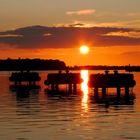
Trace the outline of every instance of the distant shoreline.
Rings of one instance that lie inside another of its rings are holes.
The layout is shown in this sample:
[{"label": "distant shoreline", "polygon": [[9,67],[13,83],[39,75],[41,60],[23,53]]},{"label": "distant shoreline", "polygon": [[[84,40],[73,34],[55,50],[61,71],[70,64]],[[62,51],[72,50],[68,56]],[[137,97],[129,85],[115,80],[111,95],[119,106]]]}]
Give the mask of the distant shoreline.
[{"label": "distant shoreline", "polygon": [[125,66],[115,66],[99,65],[95,65],[77,66],[67,66],[65,63],[65,62],[59,60],[45,59],[28,59],[20,59],[22,58],[17,59],[13,59],[7,58],[9,59],[1,60],[0,61],[0,71],[46,71],[67,70],[80,70],[84,69],[91,70],[124,70],[128,72],[135,72],[140,71],[140,66],[130,66],[130,64]]}]

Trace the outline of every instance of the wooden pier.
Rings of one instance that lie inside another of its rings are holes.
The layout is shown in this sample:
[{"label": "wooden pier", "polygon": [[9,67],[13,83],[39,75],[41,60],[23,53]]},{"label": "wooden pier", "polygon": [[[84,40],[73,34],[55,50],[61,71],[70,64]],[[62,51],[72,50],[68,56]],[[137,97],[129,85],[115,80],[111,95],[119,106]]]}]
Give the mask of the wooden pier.
[{"label": "wooden pier", "polygon": [[61,71],[58,72],[60,73],[52,73],[48,74],[47,79],[44,83],[49,86],[49,85],[51,86],[51,90],[54,91],[59,91],[59,85],[68,85],[68,90],[71,94],[71,92],[76,92],[77,88],[77,84],[81,84],[82,81],[80,73],[71,73],[67,72],[65,73],[61,73]]},{"label": "wooden pier", "polygon": [[41,80],[40,75],[39,77],[39,73],[35,72],[31,72],[25,71],[26,72],[21,71],[20,72],[16,72],[12,73],[10,77],[9,76],[9,80],[12,82],[14,82],[14,84],[15,88],[17,86],[22,86],[22,83],[25,82],[26,84],[27,85],[33,87],[37,86],[36,85],[36,82]]},{"label": "wooden pier", "polygon": [[117,95],[117,99],[119,100],[121,96],[121,88],[124,88],[125,90],[125,98],[128,99],[129,99],[130,93],[130,88],[133,88],[134,87],[136,83],[134,79],[134,75],[133,74],[125,73],[118,73],[117,69],[116,71],[115,69],[114,73],[109,73],[109,71],[105,71],[105,73],[103,74],[91,74],[90,76],[89,87],[94,88],[94,94],[97,99],[99,94],[99,89],[103,90],[102,91],[101,94],[102,92],[102,98],[106,98],[107,90],[109,88],[115,88],[116,90]]},{"label": "wooden pier", "polygon": [[[115,69],[114,73],[109,73],[109,71],[105,71],[105,73],[99,74],[91,74],[89,78],[89,84],[88,82],[89,87],[94,89],[94,94],[97,99],[99,94],[99,89],[101,89],[102,97],[104,99],[105,99],[107,94],[107,90],[110,88],[115,88],[116,90],[117,95],[117,99],[120,99],[121,95],[121,88],[124,88],[125,90],[125,98],[128,99],[130,95],[130,88],[132,88],[134,87],[136,83],[134,79],[134,75],[129,73],[118,73],[117,69],[116,71]],[[73,91],[76,92],[77,86],[77,84],[81,84],[83,80],[82,81],[80,73],[64,73],[58,72],[60,73],[52,73],[48,74],[47,78],[48,79],[44,81],[45,85],[51,86],[51,90],[54,91],[59,91],[59,85],[63,84],[67,84],[68,86],[68,91],[71,92]]]}]

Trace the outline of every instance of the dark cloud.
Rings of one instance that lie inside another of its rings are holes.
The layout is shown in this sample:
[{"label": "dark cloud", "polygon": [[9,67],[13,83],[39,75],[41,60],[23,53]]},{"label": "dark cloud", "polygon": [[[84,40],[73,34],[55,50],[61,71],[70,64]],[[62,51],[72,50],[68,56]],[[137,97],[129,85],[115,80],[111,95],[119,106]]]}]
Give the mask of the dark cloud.
[{"label": "dark cloud", "polygon": [[[136,32],[140,33],[140,30],[131,29],[127,28],[120,28],[100,27],[92,27],[88,28],[74,27],[51,27],[35,26],[31,26],[29,27],[21,28],[14,30],[4,32],[0,32],[0,44],[5,44],[14,46],[18,48],[46,48],[66,48],[75,46],[80,45],[81,41],[83,41],[83,43],[89,43],[94,46],[127,46],[140,45],[140,38],[138,37],[136,38],[127,34],[127,32],[133,34],[131,33]],[[122,33],[119,36],[118,33]],[[115,33],[116,31],[117,35]]]}]

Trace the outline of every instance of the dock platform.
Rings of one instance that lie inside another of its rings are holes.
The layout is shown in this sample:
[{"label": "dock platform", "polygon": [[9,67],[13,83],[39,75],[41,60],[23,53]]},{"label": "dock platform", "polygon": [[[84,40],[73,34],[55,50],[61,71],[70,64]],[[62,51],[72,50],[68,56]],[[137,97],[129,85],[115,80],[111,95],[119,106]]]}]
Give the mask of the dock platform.
[{"label": "dock platform", "polygon": [[106,97],[107,89],[111,88],[115,88],[116,90],[118,100],[121,96],[121,88],[124,88],[125,90],[125,97],[128,98],[129,98],[130,88],[132,88],[136,85],[136,81],[134,79],[134,75],[129,73],[117,73],[119,72],[115,70],[114,73],[109,73],[109,71],[105,71],[105,73],[103,74],[91,74],[90,77],[89,86],[90,88],[94,88],[94,93],[97,98],[98,96],[99,91],[100,87],[102,90],[102,95],[104,99]]},{"label": "dock platform", "polygon": [[31,86],[35,86],[37,81],[40,81],[41,79],[39,75],[39,73],[35,72],[30,72],[26,71],[28,72],[24,71],[26,72],[20,71],[22,72],[13,72],[9,78],[10,81],[13,82],[14,82],[14,86],[21,86],[22,84],[22,82],[26,82],[27,84],[27,85]]},{"label": "dock platform", "polygon": [[[94,74],[90,74],[88,85],[91,88],[93,88],[95,98],[98,99],[100,93],[98,92],[101,91],[102,97],[102,99],[106,99],[107,93],[108,93],[108,89],[113,88],[116,90],[116,97],[119,101],[122,96],[121,95],[122,88],[124,89],[123,92],[124,90],[125,99],[128,99],[129,101],[130,96],[130,92],[133,87],[135,86],[136,82],[134,79],[134,75],[129,73],[118,73],[118,71],[114,69],[114,73],[108,73],[110,72],[106,70],[105,73]],[[60,73],[52,73],[48,74],[47,78],[48,79],[44,81],[45,85],[51,86],[51,91],[55,91],[58,92],[59,90],[59,85],[64,84],[64,85],[68,85],[68,90],[71,94],[73,90],[75,92],[76,92],[77,86],[77,84],[81,84],[83,82],[83,78],[82,80],[80,73],[64,73],[58,72]]]},{"label": "dock platform", "polygon": [[82,81],[80,73],[67,73],[69,72],[64,73],[58,72],[60,73],[52,73],[48,74],[47,78],[48,79],[44,81],[45,85],[49,85],[47,86],[51,85],[51,90],[54,91],[59,91],[59,85],[68,85],[69,88],[68,89],[69,92],[76,91],[77,87],[77,84],[81,84]]}]

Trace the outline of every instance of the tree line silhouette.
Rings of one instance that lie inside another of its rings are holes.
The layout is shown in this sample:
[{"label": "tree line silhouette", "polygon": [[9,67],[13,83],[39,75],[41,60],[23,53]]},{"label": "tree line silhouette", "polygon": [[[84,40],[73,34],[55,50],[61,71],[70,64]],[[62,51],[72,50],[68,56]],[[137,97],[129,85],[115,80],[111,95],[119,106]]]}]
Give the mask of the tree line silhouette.
[{"label": "tree line silhouette", "polygon": [[130,66],[130,63],[129,65],[121,66],[114,66],[100,65],[94,65],[80,66],[71,66],[67,67],[67,69],[72,70],[79,70],[83,69],[94,70],[125,70],[129,72],[134,72],[132,71],[136,72],[134,71],[140,71],[140,66]]},{"label": "tree line silhouette", "polygon": [[22,71],[27,70],[25,71],[36,70],[61,70],[66,69],[66,64],[62,61],[58,60],[54,60],[50,59],[49,60],[41,59],[20,59],[22,58],[17,59],[13,59],[7,58],[9,59],[3,60],[1,58],[0,63],[0,70],[3,71]]}]

